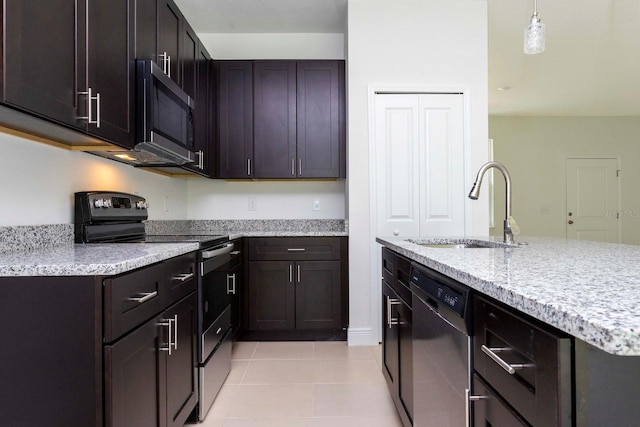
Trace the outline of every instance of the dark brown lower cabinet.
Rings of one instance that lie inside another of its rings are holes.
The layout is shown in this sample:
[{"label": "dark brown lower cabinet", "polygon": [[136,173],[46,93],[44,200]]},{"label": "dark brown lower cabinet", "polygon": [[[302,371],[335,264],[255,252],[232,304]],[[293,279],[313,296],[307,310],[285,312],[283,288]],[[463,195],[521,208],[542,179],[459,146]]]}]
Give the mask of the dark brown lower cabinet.
[{"label": "dark brown lower cabinet", "polygon": [[132,333],[113,344],[105,347],[105,384],[106,426],[121,427],[129,426],[134,427],[182,427],[197,401],[197,381],[194,368],[196,361],[196,294],[193,293],[157,317],[150,320]]},{"label": "dark brown lower cabinet", "polygon": [[408,427],[413,424],[414,393],[413,366],[413,313],[411,299],[411,293],[408,287],[410,264],[409,260],[383,247],[382,311],[383,316],[382,333],[382,370],[392,398],[404,426]]},{"label": "dark brown lower cabinet", "polygon": [[[345,339],[348,316],[346,238],[337,237],[283,238],[249,238],[248,245],[248,339]],[[259,334],[260,332],[289,333],[289,335],[277,335]]]},{"label": "dark brown lower cabinet", "polygon": [[341,294],[340,261],[302,261],[298,262],[278,261],[255,261],[250,263],[249,297],[251,310],[250,321],[250,329],[260,330],[281,329],[326,329],[339,328],[341,323]]},{"label": "dark brown lower cabinet", "polygon": [[497,395],[475,374],[473,378],[473,384],[475,395],[479,395],[483,398],[474,402],[474,414],[473,418],[475,427],[488,427],[492,426],[509,427],[525,427],[529,425]]}]

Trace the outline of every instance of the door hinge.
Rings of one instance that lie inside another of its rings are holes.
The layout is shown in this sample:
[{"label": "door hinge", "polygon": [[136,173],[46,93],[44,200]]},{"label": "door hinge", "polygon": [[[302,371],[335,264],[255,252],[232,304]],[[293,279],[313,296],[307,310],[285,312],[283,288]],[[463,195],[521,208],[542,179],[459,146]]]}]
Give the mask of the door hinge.
[{"label": "door hinge", "polygon": [[617,212],[616,218],[619,219],[620,219],[620,212]]},{"label": "door hinge", "polygon": [[616,170],[616,176],[619,177],[621,176],[621,170]]}]

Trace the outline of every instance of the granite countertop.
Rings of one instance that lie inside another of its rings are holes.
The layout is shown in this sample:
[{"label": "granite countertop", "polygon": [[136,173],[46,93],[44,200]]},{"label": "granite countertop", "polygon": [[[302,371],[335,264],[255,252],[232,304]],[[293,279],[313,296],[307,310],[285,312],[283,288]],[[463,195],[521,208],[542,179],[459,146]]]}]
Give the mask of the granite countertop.
[{"label": "granite countertop", "polygon": [[529,242],[527,246],[504,248],[427,248],[396,237],[378,237],[377,242],[409,258],[461,282],[478,291],[609,353],[619,355],[640,355],[640,246],[625,245],[538,237],[518,237],[518,241]]},{"label": "granite countertop", "polygon": [[117,244],[73,244],[23,251],[0,253],[0,277],[31,276],[74,276],[97,275],[115,275],[184,254],[198,249],[198,244],[194,243],[119,243]]}]

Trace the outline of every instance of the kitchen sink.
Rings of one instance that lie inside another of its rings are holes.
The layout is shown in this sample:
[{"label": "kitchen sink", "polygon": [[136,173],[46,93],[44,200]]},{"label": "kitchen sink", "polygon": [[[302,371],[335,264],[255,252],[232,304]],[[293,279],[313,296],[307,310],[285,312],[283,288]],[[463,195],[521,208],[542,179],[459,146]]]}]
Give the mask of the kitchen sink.
[{"label": "kitchen sink", "polygon": [[485,246],[476,244],[468,243],[420,243],[419,245],[424,247],[433,248],[460,248],[464,249],[469,248],[489,248],[489,246]]},{"label": "kitchen sink", "polygon": [[449,248],[460,249],[483,248],[501,248],[516,247],[519,245],[492,241],[472,239],[408,239],[405,241],[427,248]]}]

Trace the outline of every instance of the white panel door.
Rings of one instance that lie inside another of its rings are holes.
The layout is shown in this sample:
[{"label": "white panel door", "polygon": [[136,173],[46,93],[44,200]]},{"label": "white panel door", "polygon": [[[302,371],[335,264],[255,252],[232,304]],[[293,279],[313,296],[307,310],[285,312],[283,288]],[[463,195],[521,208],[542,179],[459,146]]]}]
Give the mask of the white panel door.
[{"label": "white panel door", "polygon": [[568,239],[589,240],[618,243],[619,239],[618,224],[618,194],[617,159],[579,159],[567,159],[566,166],[567,204],[566,233]]},{"label": "white panel door", "polygon": [[463,136],[463,96],[454,94],[427,94],[419,96],[420,168],[420,236],[464,236],[464,206],[465,202]]},{"label": "white panel door", "polygon": [[463,122],[463,96],[459,94],[377,94],[375,100],[375,133],[376,165],[374,175],[377,205],[377,235],[417,237],[464,235],[464,210],[466,193],[464,183]]},{"label": "white panel door", "polygon": [[419,236],[420,214],[419,154],[418,97],[414,95],[381,94],[376,96],[375,103],[376,162],[375,175],[377,207],[377,234],[385,236]]}]

